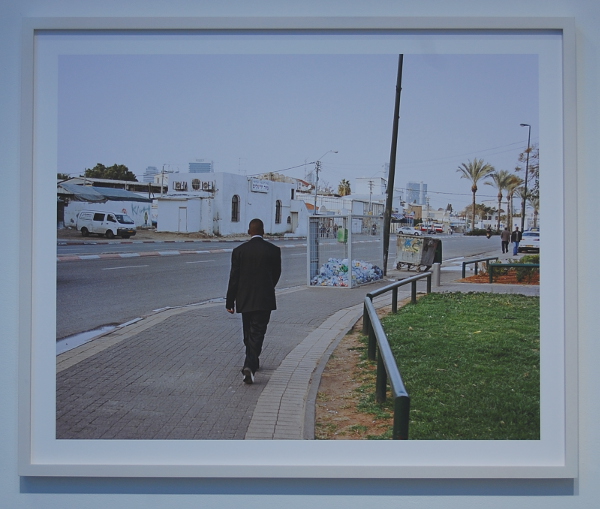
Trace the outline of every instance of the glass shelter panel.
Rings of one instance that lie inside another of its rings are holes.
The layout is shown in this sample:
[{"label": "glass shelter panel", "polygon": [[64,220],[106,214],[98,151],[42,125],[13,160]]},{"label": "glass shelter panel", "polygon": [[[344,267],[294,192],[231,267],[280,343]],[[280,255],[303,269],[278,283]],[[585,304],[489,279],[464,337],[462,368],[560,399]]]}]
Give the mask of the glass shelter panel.
[{"label": "glass shelter panel", "polygon": [[329,286],[349,288],[383,279],[383,218],[376,216],[365,216],[351,215],[345,216],[323,215],[309,217],[308,256],[308,285],[313,286]]}]

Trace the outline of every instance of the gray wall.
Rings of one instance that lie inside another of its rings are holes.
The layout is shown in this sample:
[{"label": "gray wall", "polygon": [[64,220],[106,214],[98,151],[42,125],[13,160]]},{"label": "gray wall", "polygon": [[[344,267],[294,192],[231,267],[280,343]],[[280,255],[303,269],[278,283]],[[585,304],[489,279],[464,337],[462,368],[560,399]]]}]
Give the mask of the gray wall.
[{"label": "gray wall", "polygon": [[506,0],[502,2],[495,0],[424,0],[420,2],[376,0],[362,1],[333,0],[325,2],[315,0],[274,2],[267,0],[247,2],[217,2],[206,0],[177,0],[167,3],[132,0],[125,2],[100,2],[88,0],[18,0],[0,5],[0,67],[4,76],[0,83],[1,139],[0,162],[3,178],[0,194],[1,217],[15,220],[3,222],[3,240],[1,248],[0,321],[2,328],[0,363],[0,498],[5,508],[42,508],[46,509],[85,508],[143,509],[218,507],[223,509],[244,507],[279,508],[321,507],[336,508],[433,508],[456,509],[505,508],[551,509],[592,508],[600,499],[599,467],[600,463],[600,402],[597,389],[600,385],[600,371],[596,368],[600,355],[600,315],[597,308],[600,273],[593,269],[595,256],[600,250],[600,237],[583,227],[584,221],[569,226],[580,230],[579,246],[568,246],[571,263],[579,262],[579,308],[579,388],[580,476],[577,481],[529,480],[504,481],[500,480],[424,481],[412,480],[216,480],[154,479],[19,478],[17,471],[18,389],[19,281],[19,165],[21,23],[24,17],[64,16],[98,17],[123,16],[332,16],[429,16],[574,17],[577,23],[579,116],[578,122],[579,168],[567,176],[578,179],[578,217],[593,217],[600,183],[596,160],[599,133],[600,33],[600,4],[595,0]]}]

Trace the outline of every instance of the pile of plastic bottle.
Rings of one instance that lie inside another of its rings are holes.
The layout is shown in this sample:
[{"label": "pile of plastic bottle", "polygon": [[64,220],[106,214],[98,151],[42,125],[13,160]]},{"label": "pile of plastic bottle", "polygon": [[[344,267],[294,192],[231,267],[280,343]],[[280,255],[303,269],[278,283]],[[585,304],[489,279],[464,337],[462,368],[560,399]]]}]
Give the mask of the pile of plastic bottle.
[{"label": "pile of plastic bottle", "polygon": [[[349,287],[349,275],[348,259],[329,258],[327,262],[320,267],[319,274],[311,279],[310,284],[316,286],[330,286]],[[379,280],[383,278],[383,272],[381,268],[368,262],[357,260],[352,260],[351,269],[352,285],[358,285]]]}]

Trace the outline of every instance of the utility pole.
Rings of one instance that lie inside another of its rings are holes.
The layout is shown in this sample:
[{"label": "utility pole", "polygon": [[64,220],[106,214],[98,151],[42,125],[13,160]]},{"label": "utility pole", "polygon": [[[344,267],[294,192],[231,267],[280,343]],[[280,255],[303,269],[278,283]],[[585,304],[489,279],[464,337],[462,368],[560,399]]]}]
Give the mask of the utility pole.
[{"label": "utility pole", "polygon": [[315,181],[315,190],[314,211],[314,215],[318,214],[317,207],[318,184],[318,180],[319,172],[321,164],[320,160],[317,160],[315,163],[316,180]]},{"label": "utility pole", "polygon": [[391,220],[395,172],[397,147],[398,127],[399,120],[401,87],[402,82],[403,54],[399,54],[398,67],[396,90],[395,105],[393,123],[393,129],[390,158],[390,162],[387,189],[387,194],[386,205],[384,213],[383,251],[383,273],[387,276],[387,271],[389,247],[389,241]]},{"label": "utility pole", "polygon": [[165,171],[164,173],[165,164],[162,165],[161,180],[161,186],[160,195],[162,198],[163,194],[164,176]]}]

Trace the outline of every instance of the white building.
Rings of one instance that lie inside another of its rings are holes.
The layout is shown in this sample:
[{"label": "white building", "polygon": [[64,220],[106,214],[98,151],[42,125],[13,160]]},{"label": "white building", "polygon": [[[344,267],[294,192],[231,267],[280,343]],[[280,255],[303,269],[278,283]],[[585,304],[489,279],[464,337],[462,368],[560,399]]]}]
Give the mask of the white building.
[{"label": "white building", "polygon": [[246,234],[251,219],[256,218],[263,220],[266,234],[283,234],[292,232],[292,210],[291,203],[294,197],[295,187],[293,183],[267,181],[230,173],[177,173],[170,175],[167,193],[157,199],[157,231],[188,232],[201,232],[219,235]]},{"label": "white building", "polygon": [[159,172],[158,168],[154,166],[148,166],[145,171],[142,178],[142,182],[148,183],[152,183],[154,182],[154,178]]}]

